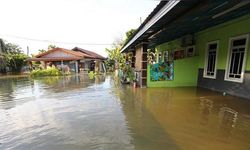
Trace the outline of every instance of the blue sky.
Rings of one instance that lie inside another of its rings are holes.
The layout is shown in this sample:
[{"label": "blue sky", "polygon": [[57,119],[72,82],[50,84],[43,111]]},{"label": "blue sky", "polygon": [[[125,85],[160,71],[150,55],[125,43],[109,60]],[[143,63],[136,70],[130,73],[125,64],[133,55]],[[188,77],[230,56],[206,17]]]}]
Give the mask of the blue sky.
[{"label": "blue sky", "polygon": [[[76,43],[95,44],[109,44],[118,38],[124,37],[126,31],[132,28],[137,28],[140,24],[140,17],[144,20],[156,6],[160,2],[155,0],[0,0],[1,4],[0,15],[1,13],[0,37],[10,42],[18,44],[26,51],[26,47],[29,46],[31,53],[37,53],[38,49],[45,49],[50,44],[54,44],[57,46],[67,48],[72,48],[76,46],[91,50],[103,55],[106,56],[104,49],[110,47],[109,45],[82,45]],[[50,42],[41,42],[24,39],[20,39],[12,36],[24,37],[41,40],[47,40]],[[72,43],[73,44],[54,43],[52,41]]]}]

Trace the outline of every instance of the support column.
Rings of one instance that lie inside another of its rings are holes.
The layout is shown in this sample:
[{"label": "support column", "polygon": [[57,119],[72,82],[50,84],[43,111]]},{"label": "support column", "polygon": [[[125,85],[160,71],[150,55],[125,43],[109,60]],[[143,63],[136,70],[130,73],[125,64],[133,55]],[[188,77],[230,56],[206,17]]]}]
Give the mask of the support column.
[{"label": "support column", "polygon": [[135,48],[135,69],[137,76],[136,74],[137,78],[137,85],[139,85],[141,87],[146,87],[147,85],[147,43],[142,43],[138,45]]},{"label": "support column", "polygon": [[78,61],[76,59],[75,64],[75,73],[76,73],[80,72],[77,70],[79,70],[78,65]]},{"label": "support column", "polygon": [[99,74],[100,69],[99,68],[100,64],[99,66],[100,61],[99,60],[95,60],[95,73]]},{"label": "support column", "polygon": [[134,68],[135,67],[135,63],[136,57],[135,56],[136,54],[134,49],[132,52],[132,58],[131,67]]},{"label": "support column", "polygon": [[140,57],[142,58],[141,63],[141,82],[140,80],[141,84],[141,87],[146,87],[147,85],[147,45],[148,44],[144,43],[142,44],[141,53],[142,56]]},{"label": "support column", "polygon": [[43,61],[44,65],[44,69],[47,69],[47,62],[45,61]]}]

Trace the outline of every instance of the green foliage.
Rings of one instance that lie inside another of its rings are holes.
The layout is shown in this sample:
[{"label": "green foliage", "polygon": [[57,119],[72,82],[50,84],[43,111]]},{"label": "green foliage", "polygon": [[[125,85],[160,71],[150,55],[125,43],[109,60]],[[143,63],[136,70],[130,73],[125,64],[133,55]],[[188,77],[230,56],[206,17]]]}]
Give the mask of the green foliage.
[{"label": "green foliage", "polygon": [[123,69],[122,72],[123,70],[123,75],[125,78],[129,78],[131,80],[129,81],[134,81],[135,79],[134,71],[132,67],[130,65],[126,65]]},{"label": "green foliage", "polygon": [[[108,58],[105,63],[108,70],[108,71],[112,71],[116,69],[120,69],[123,70],[127,65],[126,66],[126,61],[125,54],[121,53],[121,49],[124,44],[125,43],[130,39],[136,30],[137,29],[132,29],[127,32],[126,33],[126,38],[125,40],[121,39],[116,39],[113,44],[112,46],[113,47],[109,49],[107,48],[105,49],[108,54]],[[129,58],[132,59],[132,57]]]},{"label": "green foliage", "polygon": [[[52,45],[48,45],[48,50],[50,50],[56,48],[57,48],[57,46],[50,44]],[[48,51],[44,49],[39,49],[38,52],[40,54]]]},{"label": "green foliage", "polygon": [[105,63],[106,68],[108,71],[109,72],[113,72],[114,70],[115,65],[115,61],[108,58],[104,63]]},{"label": "green foliage", "polygon": [[38,50],[39,54],[46,52],[46,50],[42,49],[40,49]]},{"label": "green foliage", "polygon": [[24,52],[22,51],[20,46],[12,43],[9,43],[5,44],[5,53],[16,54],[20,54]]},{"label": "green foliage", "polygon": [[5,44],[3,40],[4,39],[0,39],[0,53],[3,52],[5,52]]},{"label": "green foliage", "polygon": [[6,63],[6,66],[9,67],[12,72],[20,72],[22,67],[25,65],[26,65],[26,63],[27,55],[20,53],[6,53],[8,54],[4,54],[5,59]]},{"label": "green foliage", "polygon": [[[115,69],[122,68],[123,68],[126,62],[125,62],[126,60],[124,56],[124,54],[122,54],[120,50],[122,49],[120,49],[121,47],[119,46],[114,46],[113,48],[109,49],[106,48],[106,52],[108,53],[108,60],[109,62],[106,61],[106,65],[107,64],[113,65],[110,63],[108,63],[113,61],[114,62],[114,66],[113,66]],[[108,67],[112,67],[112,66],[108,66]]]},{"label": "green foliage", "polygon": [[126,32],[126,36],[124,44],[125,43],[127,43],[130,38],[131,38],[134,33],[135,33],[136,29],[130,29],[130,30]]},{"label": "green foliage", "polygon": [[60,76],[64,74],[56,68],[54,67],[53,67],[46,69],[42,70],[42,69],[33,70],[30,74],[31,77],[35,77],[48,76]]},{"label": "green foliage", "polygon": [[92,71],[91,70],[88,74],[88,75],[90,79],[94,79],[94,78],[97,74]]},{"label": "green foliage", "polygon": [[0,40],[0,44],[2,52],[3,52],[0,57],[2,64],[0,67],[1,67],[1,70],[5,70],[5,67],[9,67],[9,69],[13,72],[20,72],[22,67],[26,64],[27,55],[23,54],[23,52],[19,46],[15,44],[11,43],[7,43],[7,45],[1,38]]},{"label": "green foliage", "polygon": [[48,50],[50,50],[58,47],[56,46],[51,44],[51,45],[48,46]]}]

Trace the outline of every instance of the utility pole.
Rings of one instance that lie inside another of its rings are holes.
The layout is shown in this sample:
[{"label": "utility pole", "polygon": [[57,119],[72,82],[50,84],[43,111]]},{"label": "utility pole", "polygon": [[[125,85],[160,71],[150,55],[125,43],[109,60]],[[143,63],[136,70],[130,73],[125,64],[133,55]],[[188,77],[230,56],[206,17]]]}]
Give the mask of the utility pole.
[{"label": "utility pole", "polygon": [[27,46],[27,56],[29,56],[29,46]]}]

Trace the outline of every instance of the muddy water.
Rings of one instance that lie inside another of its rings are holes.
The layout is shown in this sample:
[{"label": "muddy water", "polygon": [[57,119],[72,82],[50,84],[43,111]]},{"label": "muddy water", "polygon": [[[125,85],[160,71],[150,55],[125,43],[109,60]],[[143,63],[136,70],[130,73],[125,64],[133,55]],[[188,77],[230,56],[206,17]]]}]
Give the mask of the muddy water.
[{"label": "muddy water", "polygon": [[123,86],[114,81],[112,77],[97,77],[91,80],[85,76],[71,76],[67,77],[62,77],[31,79],[26,77],[0,78],[0,149],[59,149],[114,150],[163,150],[167,149],[174,150],[208,150],[215,149],[238,150],[250,150],[250,100],[242,99],[230,96],[222,96],[222,94],[198,88],[159,88],[135,89],[129,86]]}]

